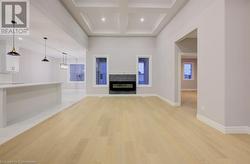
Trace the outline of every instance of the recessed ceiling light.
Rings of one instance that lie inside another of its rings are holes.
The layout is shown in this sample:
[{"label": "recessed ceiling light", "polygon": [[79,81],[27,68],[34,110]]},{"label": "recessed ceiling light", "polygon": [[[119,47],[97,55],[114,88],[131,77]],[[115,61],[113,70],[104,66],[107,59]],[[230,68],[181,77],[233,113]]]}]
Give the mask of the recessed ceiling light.
[{"label": "recessed ceiling light", "polygon": [[143,22],[146,20],[144,18],[140,18],[140,21]]},{"label": "recessed ceiling light", "polygon": [[105,22],[106,20],[106,18],[104,17],[100,19],[103,21],[101,22]]},{"label": "recessed ceiling light", "polygon": [[23,40],[23,38],[22,37],[18,37],[18,40]]}]

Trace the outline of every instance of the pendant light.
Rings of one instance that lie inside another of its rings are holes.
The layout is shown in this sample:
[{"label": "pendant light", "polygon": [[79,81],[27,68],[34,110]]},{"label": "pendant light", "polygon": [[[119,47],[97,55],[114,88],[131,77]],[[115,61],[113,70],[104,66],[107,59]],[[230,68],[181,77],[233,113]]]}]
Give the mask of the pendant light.
[{"label": "pendant light", "polygon": [[15,25],[16,23],[13,19],[11,22],[13,26],[13,36],[12,40],[13,44],[12,42],[13,46],[13,47],[11,51],[7,53],[8,55],[15,56],[20,56],[20,55],[17,51],[16,53],[15,42]]},{"label": "pendant light", "polygon": [[49,62],[49,59],[48,61],[47,56],[46,47],[47,49],[46,45],[47,47],[46,42],[48,38],[46,37],[43,38],[45,42],[45,56],[43,60],[41,61],[44,62]]},{"label": "pendant light", "polygon": [[63,63],[60,64],[60,68],[63,69],[68,69],[67,60],[67,53],[63,52],[62,55],[63,53]]}]

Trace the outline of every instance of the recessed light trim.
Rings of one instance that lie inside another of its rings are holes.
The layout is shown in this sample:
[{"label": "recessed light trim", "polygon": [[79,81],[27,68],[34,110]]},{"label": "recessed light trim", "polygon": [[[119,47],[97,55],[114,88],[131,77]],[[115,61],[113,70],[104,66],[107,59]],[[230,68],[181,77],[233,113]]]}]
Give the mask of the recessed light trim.
[{"label": "recessed light trim", "polygon": [[24,39],[22,37],[18,37],[18,40],[22,41]]},{"label": "recessed light trim", "polygon": [[104,17],[102,17],[101,20],[102,22],[106,22],[106,18]]},{"label": "recessed light trim", "polygon": [[140,21],[143,22],[146,20],[144,18],[140,18]]}]

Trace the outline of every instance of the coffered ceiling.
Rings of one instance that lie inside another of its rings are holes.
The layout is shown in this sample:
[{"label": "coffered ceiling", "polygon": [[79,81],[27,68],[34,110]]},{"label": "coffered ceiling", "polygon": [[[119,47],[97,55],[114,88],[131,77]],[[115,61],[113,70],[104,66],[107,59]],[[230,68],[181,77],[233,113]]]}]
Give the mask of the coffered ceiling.
[{"label": "coffered ceiling", "polygon": [[79,24],[87,33],[90,36],[156,36],[166,24],[168,24],[171,20],[181,8],[185,5],[188,0],[61,0],[62,3]]}]

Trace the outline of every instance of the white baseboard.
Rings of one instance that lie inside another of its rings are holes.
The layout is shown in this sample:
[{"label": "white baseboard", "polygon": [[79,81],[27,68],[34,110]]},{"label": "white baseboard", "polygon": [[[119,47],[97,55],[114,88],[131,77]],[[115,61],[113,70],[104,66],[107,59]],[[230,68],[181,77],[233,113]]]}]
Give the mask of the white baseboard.
[{"label": "white baseboard", "polygon": [[197,89],[181,89],[181,91],[197,91]]},{"label": "white baseboard", "polygon": [[247,126],[234,126],[230,127],[225,127],[225,133],[228,134],[250,134],[249,131],[249,127]]},{"label": "white baseboard", "polygon": [[199,114],[197,114],[197,119],[213,128],[216,129],[221,132],[225,134],[225,127],[222,125],[210,119],[209,118]]},{"label": "white baseboard", "polygon": [[144,97],[156,96],[158,95],[153,94],[88,94],[85,96],[90,97],[117,97],[121,96],[126,97],[138,97],[136,96],[140,97]]},{"label": "white baseboard", "polygon": [[181,105],[177,103],[163,97],[159,95],[154,95],[160,98],[162,100],[166,102],[172,106],[177,107],[175,106],[179,106]]},{"label": "white baseboard", "polygon": [[227,127],[212,120],[205,116],[198,114],[197,115],[197,119],[201,121],[211,127],[216,129],[221,132],[225,134],[250,134],[250,127],[246,126],[233,126]]},{"label": "white baseboard", "polygon": [[152,96],[157,97],[166,102],[172,106],[180,106],[180,104],[176,103],[165,98],[159,95],[155,94],[116,94],[118,95],[114,94],[88,94],[85,96],[90,97],[117,97],[121,96],[134,97],[139,96],[144,97],[148,97]]}]

